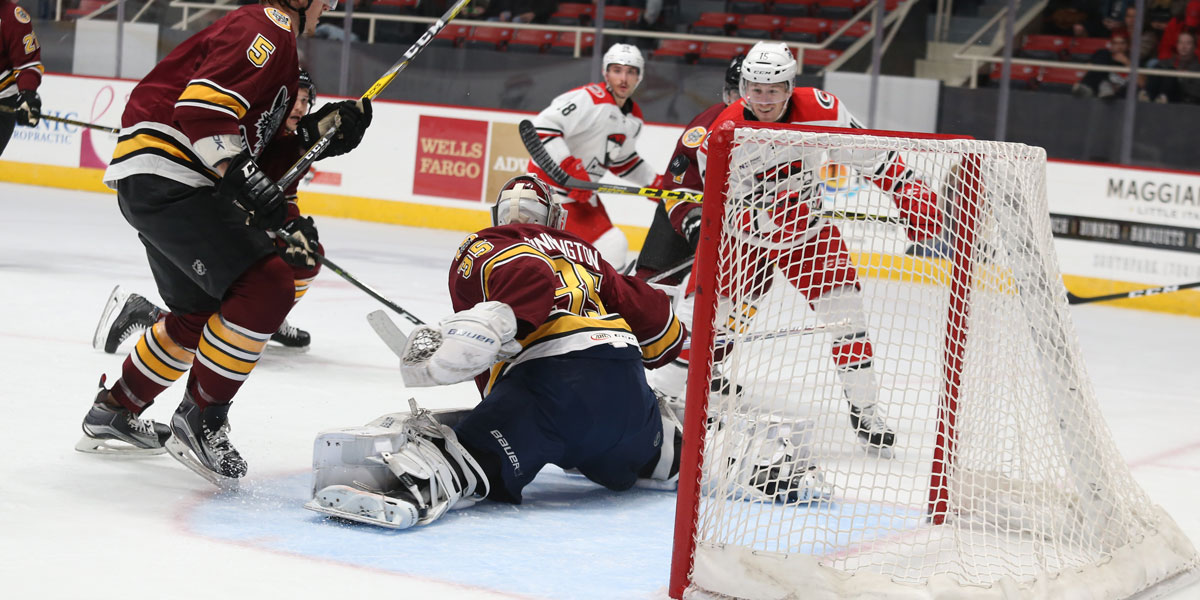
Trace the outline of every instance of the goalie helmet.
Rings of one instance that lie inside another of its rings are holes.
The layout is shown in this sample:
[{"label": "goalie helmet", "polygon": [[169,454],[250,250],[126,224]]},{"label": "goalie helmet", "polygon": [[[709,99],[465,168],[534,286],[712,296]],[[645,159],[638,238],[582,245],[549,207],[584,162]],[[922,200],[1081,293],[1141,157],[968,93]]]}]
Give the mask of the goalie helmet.
[{"label": "goalie helmet", "polygon": [[567,213],[555,195],[545,183],[533,174],[525,174],[514,177],[503,186],[492,209],[492,225],[497,226],[518,223],[530,223],[543,225],[560,230],[566,223]]},{"label": "goalie helmet", "polygon": [[725,73],[725,83],[722,92],[722,99],[726,105],[733,103],[740,95],[741,70],[744,59],[744,55],[738,55],[732,59]]},{"label": "goalie helmet", "polygon": [[644,73],[644,59],[639,49],[633,45],[627,44],[615,44],[603,55],[602,68],[602,76],[607,72],[609,65],[614,64],[626,65],[634,67],[638,69],[638,78],[633,87],[634,90],[642,80]]},{"label": "goalie helmet", "polygon": [[759,42],[751,48],[741,66],[740,91],[743,98],[748,97],[749,84],[756,83],[787,83],[785,99],[791,95],[796,75],[797,64],[795,57],[786,44],[777,42]]}]

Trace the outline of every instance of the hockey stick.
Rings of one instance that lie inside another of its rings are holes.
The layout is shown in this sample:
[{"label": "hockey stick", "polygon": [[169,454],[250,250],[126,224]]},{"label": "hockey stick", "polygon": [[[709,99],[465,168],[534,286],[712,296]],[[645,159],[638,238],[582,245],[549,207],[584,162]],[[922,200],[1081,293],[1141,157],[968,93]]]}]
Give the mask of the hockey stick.
[{"label": "hockey stick", "polygon": [[658,282],[691,267],[694,263],[695,258],[694,255],[674,266],[645,280],[646,283],[653,284]]},{"label": "hockey stick", "polygon": [[[415,56],[425,49],[434,38],[450,21],[454,19],[471,0],[458,0],[443,16],[430,25],[424,34],[405,51],[400,61],[391,66],[360,98],[374,100],[411,61]],[[329,145],[337,131],[338,126],[335,122],[277,182],[281,189],[286,189],[304,173]]]},{"label": "hockey stick", "polygon": [[1174,292],[1187,289],[1200,287],[1200,281],[1188,283],[1162,286],[1111,294],[1089,297],[1080,297],[1067,290],[1068,305],[1074,305],[1124,299],[1145,297]]},{"label": "hockey stick", "polygon": [[[684,190],[671,190],[587,181],[572,177],[563,170],[549,155],[537,134],[536,127],[528,120],[522,120],[519,125],[520,137],[535,164],[544,171],[553,183],[561,187],[589,190],[601,193],[635,195],[651,198],[677,200],[696,203],[702,202],[703,194]],[[837,219],[903,224],[900,218],[865,213],[842,211],[832,211],[819,215]]]},{"label": "hockey stick", "polygon": [[[64,118],[46,114],[41,114],[39,118],[50,121],[63,123],[69,125],[93,129],[104,132],[114,134],[119,134],[119,129],[81,121]],[[0,106],[0,112],[11,114],[15,114],[19,110],[6,106]]]},{"label": "hockey stick", "polygon": [[[314,252],[310,254],[322,265],[326,267],[356,287],[363,291],[415,325],[425,324],[418,317],[388,299],[372,288],[344,270],[331,260],[319,253]],[[291,235],[279,228],[274,234],[291,246],[302,246]]]},{"label": "hockey stick", "polygon": [[[747,334],[736,340],[729,341],[726,335],[718,335],[714,337],[714,345],[719,346],[727,345],[735,342],[744,343],[769,340],[785,337],[808,335],[838,326],[844,326],[849,324],[849,319],[834,322],[802,327]],[[684,349],[690,349],[690,336],[684,345]]]}]

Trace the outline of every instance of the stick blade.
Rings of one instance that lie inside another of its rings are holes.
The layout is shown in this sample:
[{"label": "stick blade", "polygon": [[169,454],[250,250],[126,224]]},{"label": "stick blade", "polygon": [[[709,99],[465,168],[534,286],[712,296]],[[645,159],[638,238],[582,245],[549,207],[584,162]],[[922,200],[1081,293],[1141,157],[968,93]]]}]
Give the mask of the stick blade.
[{"label": "stick blade", "polygon": [[407,337],[383,310],[374,310],[366,316],[367,322],[379,337],[398,358],[402,358],[407,341]]}]

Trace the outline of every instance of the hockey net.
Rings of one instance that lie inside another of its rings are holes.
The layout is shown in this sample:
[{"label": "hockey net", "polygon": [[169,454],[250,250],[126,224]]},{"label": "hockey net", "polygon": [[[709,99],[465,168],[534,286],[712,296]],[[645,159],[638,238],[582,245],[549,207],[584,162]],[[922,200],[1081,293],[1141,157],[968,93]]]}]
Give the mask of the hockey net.
[{"label": "hockey net", "polygon": [[[1195,570],[1197,552],[1177,526],[1134,482],[1104,423],[1081,360],[1054,251],[1045,190],[1043,149],[1023,145],[928,135],[740,123],[720,127],[710,134],[702,239],[696,263],[697,290],[671,585],[671,597],[802,598],[1122,598]],[[812,214],[771,208],[781,194],[820,200],[815,210],[854,212],[828,218],[844,240],[861,292],[871,378],[854,377],[830,349],[839,336],[855,333],[852,313],[819,319],[808,297],[828,292],[803,287],[827,285],[830,278],[785,265],[787,253],[804,243],[778,244],[780,231],[804,231]],[[870,182],[874,169],[898,156],[939,198],[945,231],[921,247],[935,256],[909,256],[905,225],[891,195]],[[804,463],[765,472],[761,478],[817,466],[824,479],[823,495],[768,498],[748,492],[744,471],[781,442],[771,436],[787,436],[805,449],[784,455]],[[896,436],[891,449],[864,447],[849,424],[847,396],[864,394],[864,385]],[[763,181],[764,171],[792,164],[791,177]],[[710,392],[710,380],[719,376],[728,383],[727,393]]]}]

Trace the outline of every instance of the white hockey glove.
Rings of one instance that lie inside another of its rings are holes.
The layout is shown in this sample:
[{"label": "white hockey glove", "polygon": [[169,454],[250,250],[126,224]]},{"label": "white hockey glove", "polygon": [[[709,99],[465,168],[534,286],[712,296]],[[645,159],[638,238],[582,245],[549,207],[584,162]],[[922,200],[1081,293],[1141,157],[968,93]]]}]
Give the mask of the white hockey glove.
[{"label": "white hockey glove", "polygon": [[442,320],[437,329],[427,326],[420,326],[410,335],[406,343],[401,361],[401,375],[407,387],[427,387],[453,384],[469,380],[498,361],[510,358],[522,350],[515,338],[517,324],[514,313],[509,306],[500,302],[490,301],[480,303],[471,308],[454,314]]}]

